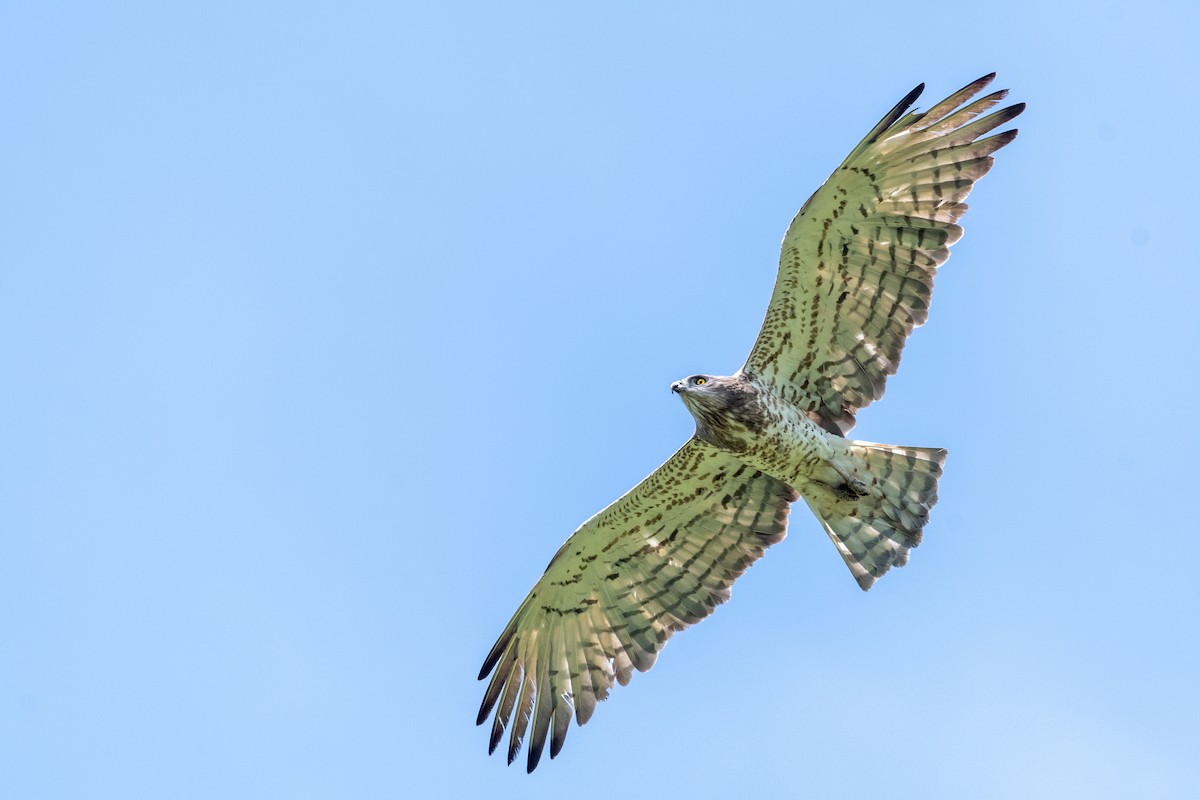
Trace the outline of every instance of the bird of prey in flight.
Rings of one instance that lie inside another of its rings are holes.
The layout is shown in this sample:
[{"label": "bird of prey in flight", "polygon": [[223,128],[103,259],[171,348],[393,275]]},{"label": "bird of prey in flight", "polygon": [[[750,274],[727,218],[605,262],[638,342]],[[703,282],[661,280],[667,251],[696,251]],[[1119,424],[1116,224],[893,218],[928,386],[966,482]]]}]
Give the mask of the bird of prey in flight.
[{"label": "bird of prey in flight", "polygon": [[507,753],[511,764],[528,733],[527,769],[534,770],[549,737],[551,758],[560,752],[572,718],[584,725],[614,685],[628,683],[634,670],[648,671],[670,635],[704,618],[729,597],[732,583],[771,545],[784,539],[790,505],[802,497],[864,591],[893,566],[904,566],[930,516],[946,450],[882,444],[846,439],[857,410],[880,398],[911,331],[926,320],[935,272],[961,235],[966,195],[993,164],[993,154],[1015,138],[1016,129],[986,136],[1024,111],[1024,103],[987,113],[1007,95],[1006,90],[979,96],[995,74],[980,78],[923,112],[909,110],[925,87],[917,86],[883,117],[799,211],[785,233],[777,278],[761,331],[744,366],[732,376],[692,375],[671,385],[694,418],[696,432],[673,456],[625,495],[587,521],[563,544],[487,655],[478,678],[491,677],[477,717],[480,725],[493,713],[490,753],[509,730]]}]

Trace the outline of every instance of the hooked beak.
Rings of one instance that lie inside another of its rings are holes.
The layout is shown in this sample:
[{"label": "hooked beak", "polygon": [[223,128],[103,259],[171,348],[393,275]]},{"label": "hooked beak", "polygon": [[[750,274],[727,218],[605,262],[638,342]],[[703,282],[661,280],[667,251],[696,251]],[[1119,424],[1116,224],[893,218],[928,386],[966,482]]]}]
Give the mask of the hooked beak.
[{"label": "hooked beak", "polygon": [[679,380],[671,385],[671,389],[672,393],[678,394],[682,392],[684,388],[685,383],[683,380]]}]

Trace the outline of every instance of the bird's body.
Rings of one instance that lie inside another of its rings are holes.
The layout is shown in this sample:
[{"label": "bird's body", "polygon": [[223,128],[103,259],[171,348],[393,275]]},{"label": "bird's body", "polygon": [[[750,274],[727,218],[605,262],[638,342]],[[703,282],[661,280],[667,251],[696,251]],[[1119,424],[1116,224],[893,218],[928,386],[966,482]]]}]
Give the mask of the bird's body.
[{"label": "bird's body", "polygon": [[[739,460],[785,482],[798,489],[811,483],[824,486],[841,486],[851,480],[855,465],[840,440],[822,429],[805,414],[751,377],[740,372],[730,377],[695,376],[678,382],[672,387],[696,419],[696,437],[736,456]],[[703,378],[704,384],[688,383]]]},{"label": "bird's body", "polygon": [[864,590],[890,567],[906,563],[908,549],[919,543],[921,531],[937,498],[936,485],[946,453],[940,449],[902,447],[850,440],[828,431],[766,384],[742,371],[730,377],[694,376],[672,385],[696,420],[696,438],[735,456],[741,462],[796,489],[823,524]]},{"label": "bird's body", "polygon": [[679,451],[632,490],[587,521],[563,544],[486,657],[479,678],[492,674],[477,719],[481,725],[495,711],[489,746],[493,751],[509,729],[508,759],[511,763],[529,733],[528,770],[536,766],[547,740],[554,758],[562,746],[572,718],[583,725],[614,684],[629,682],[634,669],[648,670],[671,634],[702,619],[729,597],[731,584],[771,545],[785,538],[790,504],[803,497],[864,591],[893,566],[904,566],[930,516],[946,451],[845,439],[858,409],[882,397],[886,378],[895,372],[908,334],[926,319],[934,274],[960,235],[966,195],[993,164],[992,154],[1015,138],[1016,130],[979,138],[1022,112],[1023,103],[983,115],[1006,95],[1002,90],[974,100],[994,75],[973,82],[925,112],[907,112],[923,87],[913,90],[877,124],[793,219],[784,238],[776,284],[759,336],[743,368],[730,377],[695,375],[672,385],[696,420],[695,434]]}]

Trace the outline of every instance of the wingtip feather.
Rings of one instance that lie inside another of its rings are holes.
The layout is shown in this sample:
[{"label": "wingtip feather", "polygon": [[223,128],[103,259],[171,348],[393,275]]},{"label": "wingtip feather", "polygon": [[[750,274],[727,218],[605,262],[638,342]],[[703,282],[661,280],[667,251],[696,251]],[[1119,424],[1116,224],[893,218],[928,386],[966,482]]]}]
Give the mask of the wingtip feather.
[{"label": "wingtip feather", "polygon": [[478,680],[483,680],[489,675],[501,658],[515,634],[515,619],[508,624],[487,655],[478,675]]},{"label": "wingtip feather", "polygon": [[987,142],[993,146],[992,153],[1010,143],[1018,136],[1019,129],[1013,128],[999,133],[980,141]]},{"label": "wingtip feather", "polygon": [[541,748],[530,747],[528,751],[526,769],[527,774],[533,773],[541,759]]},{"label": "wingtip feather", "polygon": [[[885,119],[890,118],[893,122],[901,117],[905,112],[909,110],[922,94],[927,86],[922,82],[917,85],[899,101]],[[882,129],[886,130],[892,123],[890,123]]]},{"label": "wingtip feather", "polygon": [[971,97],[992,83],[998,74],[993,71],[967,84],[960,92],[968,92]]}]

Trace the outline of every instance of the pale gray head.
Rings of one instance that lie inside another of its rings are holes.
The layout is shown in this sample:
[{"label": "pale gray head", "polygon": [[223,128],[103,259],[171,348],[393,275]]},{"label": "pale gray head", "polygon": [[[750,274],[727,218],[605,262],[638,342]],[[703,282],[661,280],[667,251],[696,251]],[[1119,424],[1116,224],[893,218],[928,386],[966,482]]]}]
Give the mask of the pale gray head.
[{"label": "pale gray head", "polygon": [[714,445],[735,451],[741,450],[750,435],[760,430],[765,423],[764,412],[759,401],[757,388],[740,373],[733,376],[715,376],[698,374],[677,381],[671,385],[672,392],[678,394],[695,419],[697,436]]},{"label": "pale gray head", "polygon": [[674,382],[671,386],[672,393],[680,394],[686,403],[689,395],[694,392],[701,393],[705,391],[705,387],[709,387],[707,391],[710,392],[718,385],[721,378],[702,374],[697,374]]}]

